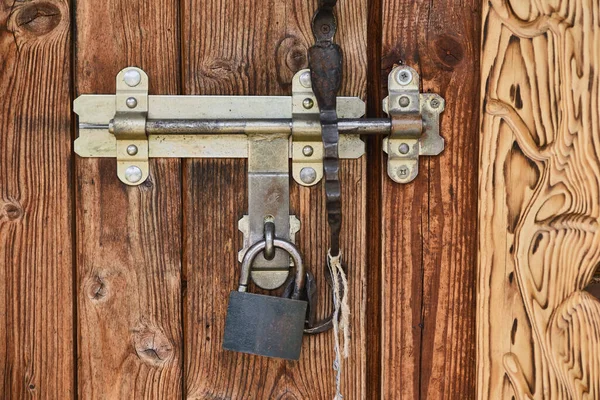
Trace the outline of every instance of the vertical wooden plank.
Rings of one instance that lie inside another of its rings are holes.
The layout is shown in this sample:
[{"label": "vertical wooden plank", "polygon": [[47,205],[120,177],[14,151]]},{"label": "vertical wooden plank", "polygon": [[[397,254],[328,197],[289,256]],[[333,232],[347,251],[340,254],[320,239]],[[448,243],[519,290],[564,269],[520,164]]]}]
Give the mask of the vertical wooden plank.
[{"label": "vertical wooden plank", "polygon": [[43,397],[68,399],[73,398],[75,385],[73,332],[71,174],[70,48],[71,44],[69,2],[49,0],[26,2],[0,1],[0,158],[0,360],[0,392],[7,398]]},{"label": "vertical wooden plank", "polygon": [[[151,177],[139,187],[128,187],[117,180],[115,159],[77,159],[77,266],[79,361],[79,395],[83,398],[174,398],[182,395],[181,253],[181,221],[180,160],[151,160]],[[178,9],[176,1],[161,2],[111,0],[104,2],[77,2],[76,73],[77,93],[115,93],[115,77],[119,70],[130,65],[138,66],[148,73],[150,81],[150,94],[178,94]]]},{"label": "vertical wooden plank", "polygon": [[486,83],[481,89],[482,113],[480,155],[478,317],[478,396],[482,399],[540,398],[565,399],[600,398],[600,302],[584,290],[600,263],[599,206],[600,149],[598,144],[600,116],[600,80],[598,70],[600,63],[600,6],[597,1],[494,1],[484,2],[481,81]]},{"label": "vertical wooden plank", "polygon": [[[367,399],[376,400],[381,398],[382,392],[382,293],[383,276],[382,271],[382,196],[383,146],[381,137],[366,137],[368,167],[366,172],[367,186],[366,214],[367,222],[367,263],[368,267],[366,271],[367,288],[366,317],[366,361],[367,365],[366,384],[366,393]],[[383,117],[382,102],[383,96],[382,83],[386,81],[385,71],[382,71],[382,37],[383,17],[382,12],[383,0],[369,0],[368,5],[367,49],[368,61],[367,84],[367,117]]]},{"label": "vertical wooden plank", "polygon": [[[241,245],[241,235],[237,229],[237,221],[247,210],[246,162],[242,160],[188,160],[184,168],[185,252],[185,270],[187,285],[185,304],[186,370],[186,394],[188,398],[288,398],[332,398],[334,394],[333,345],[331,333],[305,338],[302,357],[298,363],[273,360],[223,351],[221,347],[228,295],[237,285],[239,267],[236,254]],[[227,94],[290,95],[292,75],[307,65],[306,52],[313,40],[309,24],[317,2],[294,1],[282,3],[264,0],[243,0],[232,7],[223,0],[202,1],[188,0],[183,3],[183,35],[184,91],[189,94]],[[345,365],[342,383],[346,399],[365,398],[365,226],[365,160],[342,162],[344,222],[343,244],[350,273],[353,336],[352,357]],[[291,208],[303,223],[297,239],[307,265],[320,281],[321,310],[323,314],[331,307],[330,294],[322,276],[327,248],[328,232],[325,215],[324,193],[321,186],[309,189],[292,184]],[[366,83],[366,0],[340,2],[337,12],[339,29],[336,39],[345,52],[343,94],[365,97]]]},{"label": "vertical wooden plank", "polygon": [[479,28],[479,2],[384,0],[383,5],[383,31],[382,68],[387,74],[395,63],[401,62],[416,68],[422,78],[422,90],[440,93],[446,100],[446,108],[441,120],[441,132],[446,141],[446,149],[440,157],[424,158],[420,161],[420,172],[415,182],[407,185],[397,185],[384,175],[382,207],[383,227],[383,249],[382,398],[472,398],[475,394],[474,308],[476,204],[477,111]]}]

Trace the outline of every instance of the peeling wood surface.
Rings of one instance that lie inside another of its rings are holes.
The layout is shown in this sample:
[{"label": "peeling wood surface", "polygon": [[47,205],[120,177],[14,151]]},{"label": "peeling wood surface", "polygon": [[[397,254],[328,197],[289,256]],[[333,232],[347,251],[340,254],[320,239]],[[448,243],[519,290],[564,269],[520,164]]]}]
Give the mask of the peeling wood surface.
[{"label": "peeling wood surface", "polygon": [[[186,377],[186,397],[191,398],[281,398],[322,399],[333,398],[335,389],[333,365],[333,333],[305,337],[300,362],[287,362],[223,351],[221,345],[229,291],[236,289],[239,276],[237,250],[241,248],[242,236],[236,225],[247,209],[246,160],[186,160],[184,167],[185,259],[184,268],[187,285],[185,301]],[[269,3],[259,0],[243,0],[224,14],[224,1],[183,1],[183,66],[185,94],[223,94],[290,95],[293,74],[307,65],[306,51],[313,41],[310,24],[316,2],[294,1]],[[365,228],[365,157],[341,163],[344,223],[342,239],[345,262],[349,265],[352,305],[352,356],[344,365],[342,384],[345,398],[359,399],[366,397],[365,276],[366,245]],[[322,315],[331,308],[330,293],[323,275],[328,238],[324,194],[321,184],[311,188],[301,188],[293,184],[291,190],[291,211],[301,219],[302,226],[297,238],[306,265],[319,281]],[[336,38],[344,50],[345,77],[341,95],[366,97],[366,0],[352,0],[339,3],[338,14],[339,29]]]},{"label": "peeling wood surface", "polygon": [[600,261],[600,237],[598,233],[600,172],[599,124],[600,6],[596,0],[568,1],[518,1],[495,0],[484,3],[483,18],[482,77],[482,112],[480,158],[478,317],[478,395],[480,399],[571,399],[600,399],[600,303],[584,289],[591,279]]},{"label": "peeling wood surface", "polygon": [[[182,232],[180,159],[157,159],[150,162],[151,175],[145,183],[137,187],[128,187],[117,180],[115,159],[78,159],[76,163],[76,201],[78,332],[78,390],[80,398],[179,398],[182,393],[183,348],[181,310],[181,270]],[[125,65],[139,66],[149,74],[151,94],[179,94],[178,56],[178,10],[176,1],[163,2],[158,13],[156,7],[146,1],[112,0],[104,2],[78,2],[76,10],[75,71],[76,93],[115,93],[115,76]]]},{"label": "peeling wood surface", "polygon": [[49,0],[28,2],[0,1],[0,336],[0,393],[7,399],[38,397],[69,399],[75,397],[74,319],[72,294],[72,249],[71,140],[70,49],[71,45],[69,3],[65,1]]},{"label": "peeling wood surface", "polygon": [[446,108],[441,118],[441,133],[446,142],[446,148],[440,157],[421,157],[418,176],[412,184],[397,185],[382,173],[382,274],[382,399],[400,399],[473,398],[475,394],[475,322],[475,289],[474,284],[476,257],[476,206],[477,146],[479,46],[479,0],[452,1],[383,0],[382,83],[395,63],[402,62],[416,69],[421,76],[422,90],[441,94],[446,99]]}]

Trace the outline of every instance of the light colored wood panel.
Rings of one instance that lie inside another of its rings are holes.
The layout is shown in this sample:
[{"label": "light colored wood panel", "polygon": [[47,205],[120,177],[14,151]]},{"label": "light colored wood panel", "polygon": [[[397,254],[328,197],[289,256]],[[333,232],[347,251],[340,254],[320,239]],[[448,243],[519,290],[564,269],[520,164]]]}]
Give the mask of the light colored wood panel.
[{"label": "light colored wood panel", "polygon": [[72,273],[71,155],[70,66],[70,48],[71,44],[69,2],[49,0],[26,2],[0,1],[0,335],[0,392],[4,398],[15,399],[33,397],[69,399],[75,396]]},{"label": "light colored wood panel", "polygon": [[[121,183],[116,176],[116,163],[114,159],[85,159],[77,158],[77,279],[79,356],[78,369],[78,389],[80,398],[172,398],[181,396],[183,355],[181,305],[181,177],[179,160],[151,160],[149,180],[137,187],[129,187]],[[150,94],[178,94],[178,2],[159,2],[110,0],[106,2],[78,2],[76,12],[77,31],[75,79],[77,83],[77,93],[115,93],[115,74],[128,65],[138,66],[148,73],[150,81]]]},{"label": "light colored wood panel", "polygon": [[540,398],[557,399],[600,398],[600,303],[583,289],[589,282],[600,261],[598,222],[600,215],[599,103],[600,27],[600,11],[598,1],[494,1],[484,3],[483,18],[482,75],[482,108],[479,197],[478,356],[478,396],[482,399]]},{"label": "light colored wood panel", "polygon": [[[229,290],[236,289],[239,270],[235,255],[241,244],[241,235],[237,229],[237,220],[247,211],[246,162],[238,160],[190,160],[185,163],[185,177],[186,263],[187,294],[185,299],[186,371],[186,395],[190,398],[222,397],[231,398],[330,398],[334,395],[333,346],[332,333],[305,338],[302,359],[297,363],[272,360],[222,351],[221,346]],[[194,0],[183,3],[184,27],[183,42],[185,92],[191,94],[257,94],[261,95],[290,94],[292,75],[307,64],[306,51],[313,41],[310,25],[316,2],[293,1],[285,3],[256,0],[242,1],[226,15],[222,13],[228,3],[218,0],[207,2]],[[353,319],[353,338],[352,359],[347,363],[343,378],[344,393],[348,399],[365,398],[365,270],[365,160],[342,162],[341,178],[344,192],[344,225],[343,242],[350,271]],[[312,189],[300,188],[292,184],[291,207],[303,222],[298,241],[308,267],[319,278],[322,314],[331,306],[330,295],[323,276],[328,237],[323,191],[320,185]],[[341,94],[364,97],[366,90],[366,1],[354,0],[340,3],[337,10],[339,29],[336,40],[345,52],[345,77]],[[203,210],[196,210],[201,203]]]},{"label": "light colored wood panel", "polygon": [[475,234],[476,228],[477,125],[478,109],[479,0],[463,2],[442,1],[383,0],[382,72],[387,75],[395,63],[404,63],[417,69],[421,76],[423,90],[441,94],[446,99],[446,108],[441,119],[441,132],[447,147],[439,157],[422,157],[419,175],[413,183],[404,186],[394,183],[383,173],[382,193],[383,281],[382,308],[382,398],[407,399],[474,398],[475,354],[474,293],[476,254]]}]

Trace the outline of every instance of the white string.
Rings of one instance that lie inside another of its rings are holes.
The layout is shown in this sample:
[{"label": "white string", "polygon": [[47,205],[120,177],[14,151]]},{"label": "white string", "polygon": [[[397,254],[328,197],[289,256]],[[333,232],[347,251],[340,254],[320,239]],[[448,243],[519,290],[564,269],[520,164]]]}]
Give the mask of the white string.
[{"label": "white string", "polygon": [[[341,392],[341,384],[342,362],[340,355],[340,332],[342,333],[343,341],[343,358],[348,358],[349,354],[350,334],[350,314],[347,278],[343,270],[341,262],[341,253],[334,257],[328,251],[328,265],[332,278],[334,309],[332,322],[334,335],[335,357],[333,368],[336,373],[336,394],[333,400],[340,400],[344,398]],[[340,300],[340,291],[343,290],[343,294]]]}]

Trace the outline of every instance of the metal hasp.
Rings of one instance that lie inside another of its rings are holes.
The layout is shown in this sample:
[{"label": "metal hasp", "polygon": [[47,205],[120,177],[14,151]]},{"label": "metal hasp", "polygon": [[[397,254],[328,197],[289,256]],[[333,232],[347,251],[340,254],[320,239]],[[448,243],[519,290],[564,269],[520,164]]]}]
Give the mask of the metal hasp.
[{"label": "metal hasp", "polygon": [[[293,243],[300,226],[299,220],[289,212],[289,158],[293,159],[294,179],[303,184],[316,184],[323,174],[318,110],[310,84],[310,73],[305,81],[307,69],[299,72],[293,78],[294,96],[148,96],[148,76],[140,68],[128,67],[118,73],[115,95],[81,95],[74,103],[75,112],[79,115],[79,136],[75,142],[75,152],[82,157],[117,157],[117,177],[126,184],[134,186],[142,183],[150,176],[148,157],[173,157],[248,158],[248,214],[239,221],[239,228],[244,234],[244,243],[239,255],[240,262],[248,248],[264,239],[264,218],[273,218],[276,237]],[[267,259],[260,253],[254,261],[251,276],[256,285],[264,289],[274,289],[282,285],[289,275],[290,258],[283,250],[276,250],[274,257]],[[340,153],[342,158],[358,158],[364,154],[364,144],[357,131],[343,136]],[[340,97],[338,113],[345,118],[357,119],[364,115],[366,104],[359,98]],[[305,119],[297,117],[305,111],[312,117]]]},{"label": "metal hasp", "polygon": [[418,174],[419,155],[426,155],[430,156],[439,155],[444,149],[444,140],[439,133],[439,116],[444,109],[445,103],[443,98],[439,94],[419,93],[419,76],[415,70],[407,66],[397,66],[390,72],[388,79],[388,87],[389,95],[383,101],[383,109],[391,117],[391,126],[390,135],[384,139],[383,149],[388,155],[387,172],[389,177],[397,183],[407,183],[413,181]]},{"label": "metal hasp", "polygon": [[[296,235],[290,231],[289,192],[289,160],[288,156],[289,144],[287,133],[277,134],[250,134],[248,142],[248,238],[244,241],[251,246],[266,237],[265,226],[265,220],[270,219],[274,224],[274,236],[280,239],[291,241],[290,235]],[[264,289],[270,290],[275,289],[282,285],[288,278],[290,263],[288,254],[278,248],[271,259],[267,259],[263,253],[258,254],[253,260],[251,276],[256,285]]]},{"label": "metal hasp", "polygon": [[[239,228],[244,234],[244,244],[239,256],[240,262],[247,249],[264,238],[264,218],[273,218],[276,237],[293,243],[300,224],[297,218],[289,213],[289,161],[291,157],[291,175],[299,185],[313,186],[323,179],[324,151],[318,105],[313,91],[311,71],[306,69],[298,72],[292,79],[292,96],[152,96],[148,94],[149,80],[145,72],[135,67],[127,67],[117,74],[115,95],[82,95],[74,101],[74,110],[79,116],[79,135],[75,142],[75,152],[82,157],[116,157],[118,179],[131,187],[143,183],[150,175],[149,158],[160,157],[193,158],[248,158],[248,215],[240,220]],[[419,77],[415,70],[405,65],[393,69],[389,76],[389,95],[383,102],[390,119],[360,119],[365,113],[365,103],[357,97],[337,97],[337,108],[340,158],[359,158],[366,150],[359,134],[387,134],[383,147],[388,154],[388,174],[395,182],[408,183],[418,175],[418,155],[437,155],[444,149],[444,141],[439,134],[439,114],[444,110],[444,100],[437,94],[419,94]],[[289,274],[289,258],[283,251],[276,251],[274,257],[265,258],[261,253],[255,261],[251,277],[258,286],[265,289],[273,289],[282,285]]]}]

